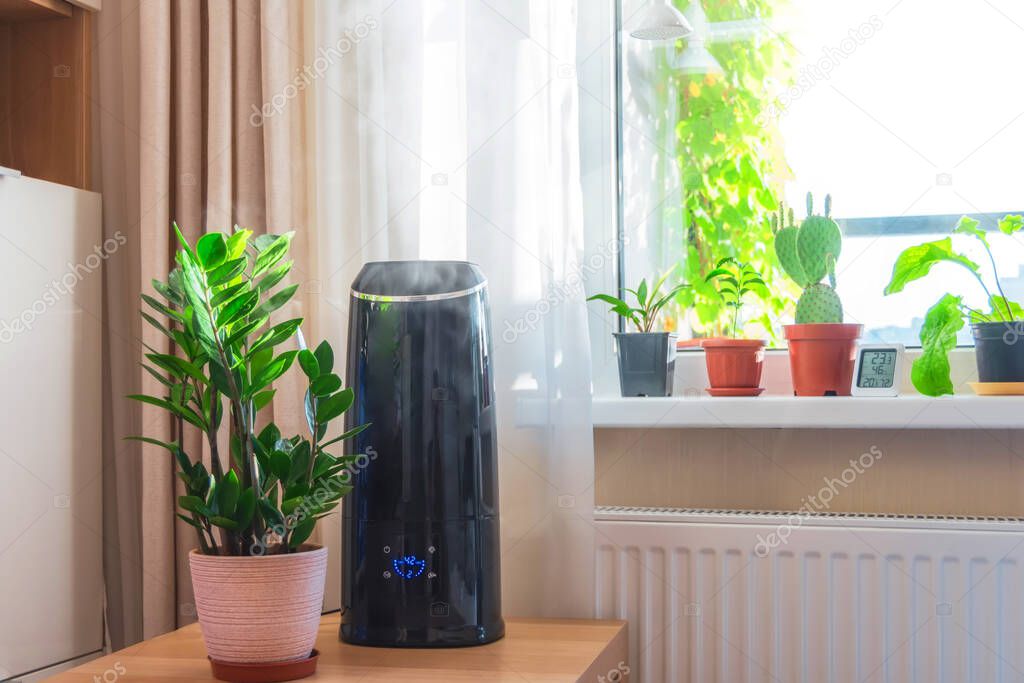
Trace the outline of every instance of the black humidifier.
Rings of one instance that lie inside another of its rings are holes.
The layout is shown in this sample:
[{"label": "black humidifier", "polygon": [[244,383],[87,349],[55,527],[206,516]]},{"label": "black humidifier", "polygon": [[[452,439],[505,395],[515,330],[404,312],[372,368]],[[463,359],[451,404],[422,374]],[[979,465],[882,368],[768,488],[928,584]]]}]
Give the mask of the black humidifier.
[{"label": "black humidifier", "polygon": [[353,476],[354,489],[343,501],[342,641],[355,644],[398,647],[442,647],[484,644],[504,636],[504,624],[501,616],[497,460],[489,314],[485,277],[475,265],[462,262],[373,262],[363,267],[352,286],[349,321],[347,380],[356,393],[354,408],[348,412],[349,428],[368,422],[371,426],[355,438],[356,452],[368,455]]}]

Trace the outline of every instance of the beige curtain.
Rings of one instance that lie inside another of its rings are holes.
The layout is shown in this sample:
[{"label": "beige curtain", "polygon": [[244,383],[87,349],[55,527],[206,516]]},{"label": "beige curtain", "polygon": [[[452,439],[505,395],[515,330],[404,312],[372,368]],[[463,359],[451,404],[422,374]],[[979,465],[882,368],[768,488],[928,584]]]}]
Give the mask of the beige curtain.
[{"label": "beige curtain", "polygon": [[[130,403],[123,396],[140,391],[159,394],[161,387],[140,368],[144,344],[166,349],[167,339],[139,323],[139,294],[151,290],[150,279],[166,277],[173,255],[170,225],[175,220],[190,240],[209,230],[229,230],[234,223],[260,233],[296,230],[293,281],[307,283],[292,312],[311,321],[304,332],[314,339],[316,282],[307,266],[316,247],[312,231],[313,183],[309,181],[313,129],[302,67],[309,62],[313,10],[309,2],[282,0],[106,0],[95,24],[96,67],[94,109],[98,188],[104,195],[104,230],[109,236],[120,230],[130,240],[105,272],[106,319],[104,353],[104,554],[110,642],[115,649],[195,620],[186,555],[194,543],[192,530],[174,518],[176,490],[173,463],[158,449],[122,440],[133,433],[169,439],[171,422],[159,410]],[[289,403],[294,414],[275,414],[282,427],[297,428],[299,400]],[[196,455],[203,446],[197,438],[186,446]]]}]

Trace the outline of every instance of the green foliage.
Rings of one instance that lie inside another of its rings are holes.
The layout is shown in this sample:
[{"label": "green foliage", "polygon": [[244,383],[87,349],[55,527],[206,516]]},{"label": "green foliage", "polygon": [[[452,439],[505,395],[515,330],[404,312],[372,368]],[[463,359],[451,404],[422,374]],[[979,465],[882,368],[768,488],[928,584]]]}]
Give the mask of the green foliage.
[{"label": "green foliage", "polygon": [[762,298],[767,295],[768,290],[764,281],[760,274],[748,264],[739,261],[732,257],[725,257],[718,261],[715,268],[705,277],[705,282],[712,284],[716,287],[725,305],[733,310],[733,319],[730,336],[738,337],[740,329],[740,311],[744,303],[744,297],[748,294],[753,293]]},{"label": "green foliage", "polygon": [[[681,242],[664,248],[682,251],[681,277],[695,286],[680,292],[675,304],[687,313],[696,333],[707,336],[721,335],[734,319],[733,311],[707,278],[719,259],[729,256],[763,274],[767,282],[776,282],[780,269],[771,246],[771,217],[780,204],[782,183],[789,175],[777,118],[764,115],[774,104],[764,84],[774,82],[784,86],[791,80],[794,49],[787,40],[754,38],[710,43],[707,47],[723,69],[724,74],[686,74],[673,67],[673,56],[666,56],[658,66],[655,111],[679,111],[679,122],[674,131],[665,130],[666,137],[674,133],[674,141],[666,140],[662,146],[675,151],[681,183],[681,205],[666,201],[663,219]],[[711,23],[771,16],[783,8],[787,0],[737,0],[733,2],[703,2]],[[772,288],[757,306],[763,314],[749,318],[771,331],[770,317],[782,315],[795,291],[784,285]],[[694,0],[675,0],[674,5],[684,12]],[[678,41],[676,53],[686,48],[686,41]]]},{"label": "green foliage", "polygon": [[663,295],[661,290],[672,271],[669,271],[654,282],[653,286],[649,288],[646,279],[642,279],[636,290],[630,289],[625,290],[636,298],[639,307],[631,307],[626,301],[610,295],[600,294],[590,297],[588,301],[600,300],[612,306],[612,312],[617,314],[633,323],[638,332],[648,333],[652,331],[661,311],[675,296],[688,287],[687,283],[681,283],[676,285]]},{"label": "green foliage", "polygon": [[[153,287],[163,300],[144,294],[142,299],[159,317],[143,313],[144,319],[168,338],[178,354],[167,354],[151,349],[143,368],[165,388],[165,396],[133,395],[128,398],[165,409],[174,417],[176,440],[169,443],[146,437],[131,437],[164,448],[172,454],[186,494],[179,497],[179,518],[194,527],[203,553],[237,555],[295,551],[310,536],[318,519],[331,512],[350,489],[349,480],[355,456],[332,456],[324,448],[360,433],[365,425],[325,442],[329,425],[352,405],[354,395],[333,372],[333,351],[325,340],[315,351],[277,350],[300,328],[301,318],[271,324],[269,315],[286,304],[297,290],[296,284],[276,289],[293,265],[286,260],[293,234],[253,236],[250,231],[236,229],[232,234],[206,233],[192,248],[174,225],[180,247],[167,282],[153,281]],[[256,433],[259,412],[272,404],[276,391],[270,387],[291,368],[297,357],[308,381],[304,403],[309,435],[284,438],[273,421]],[[211,454],[210,469],[183,451],[185,422],[204,436]],[[222,429],[227,432],[229,460],[220,453]]]},{"label": "green foliage", "polygon": [[[929,275],[933,267],[941,263],[952,263],[969,271],[986,294],[989,310],[983,311],[968,307],[963,302],[963,297],[946,294],[928,310],[920,335],[922,354],[913,364],[911,376],[915,387],[923,394],[933,396],[953,393],[948,352],[956,346],[956,335],[968,319],[971,323],[986,322],[1014,322],[1024,320],[1024,310],[1019,303],[1008,299],[1004,294],[986,232],[980,228],[977,220],[964,215],[953,229],[953,235],[970,237],[982,245],[991,265],[995,292],[988,285],[982,275],[979,265],[962,253],[954,251],[952,236],[907,248],[896,259],[890,281],[884,291],[886,295],[899,293],[910,283]],[[1024,228],[1024,217],[1009,214],[999,221],[998,228],[1004,235],[1012,235]]]},{"label": "green foliage", "polygon": [[937,303],[928,310],[920,336],[922,344],[922,355],[914,362],[911,372],[911,379],[916,389],[924,395],[935,396],[953,393],[948,352],[956,346],[957,332],[965,325],[961,311],[962,297],[945,294]]},{"label": "green foliage", "polygon": [[[813,196],[808,192],[807,199],[808,216],[799,227],[793,226],[792,212],[788,215],[789,221],[787,225],[785,211],[781,207],[775,221],[775,249],[777,257],[785,272],[804,290],[797,304],[795,323],[838,323],[843,321],[842,303],[835,291],[835,267],[841,253],[842,237],[839,227],[831,217],[831,196],[826,197],[824,215],[813,215]],[[827,276],[830,284],[820,282]]]}]

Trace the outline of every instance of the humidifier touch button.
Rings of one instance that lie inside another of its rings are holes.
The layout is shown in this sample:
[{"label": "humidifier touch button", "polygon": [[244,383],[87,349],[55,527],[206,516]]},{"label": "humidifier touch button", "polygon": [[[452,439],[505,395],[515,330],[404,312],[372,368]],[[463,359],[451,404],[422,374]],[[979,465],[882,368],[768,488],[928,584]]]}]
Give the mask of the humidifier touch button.
[{"label": "humidifier touch button", "polygon": [[344,498],[342,521],[342,639],[348,643],[392,647],[439,647],[483,644],[502,637],[496,427],[490,327],[486,281],[478,267],[465,262],[390,262],[366,264],[353,283],[349,320],[347,383],[355,392],[351,419],[370,426],[353,439],[356,452],[373,452],[376,456],[353,476],[353,491]]}]

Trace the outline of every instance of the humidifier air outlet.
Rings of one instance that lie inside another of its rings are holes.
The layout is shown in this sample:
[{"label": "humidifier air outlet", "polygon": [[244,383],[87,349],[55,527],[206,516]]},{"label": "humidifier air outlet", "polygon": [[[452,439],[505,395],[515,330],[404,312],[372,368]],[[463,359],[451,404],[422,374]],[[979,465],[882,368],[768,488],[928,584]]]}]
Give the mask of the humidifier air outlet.
[{"label": "humidifier air outlet", "polygon": [[469,288],[457,291],[428,294],[398,295],[380,295],[361,292],[353,289],[351,293],[352,297],[362,300],[381,303],[399,303],[420,302],[439,301],[463,297],[482,292],[486,287],[486,280],[479,284]]}]

